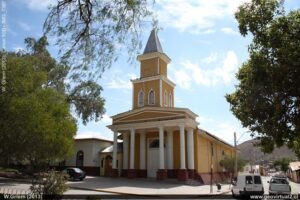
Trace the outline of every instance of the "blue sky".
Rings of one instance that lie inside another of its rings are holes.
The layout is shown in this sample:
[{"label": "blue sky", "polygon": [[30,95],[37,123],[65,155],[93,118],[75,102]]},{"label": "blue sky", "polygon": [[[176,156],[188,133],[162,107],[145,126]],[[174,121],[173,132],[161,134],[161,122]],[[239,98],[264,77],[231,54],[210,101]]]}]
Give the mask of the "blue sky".
[{"label": "blue sky", "polygon": [[[188,108],[200,116],[196,119],[202,128],[233,144],[233,132],[236,132],[240,143],[250,138],[250,133],[245,133],[247,129],[242,128],[240,123],[229,110],[229,105],[224,98],[225,94],[233,92],[237,82],[235,75],[240,65],[248,59],[247,46],[251,41],[251,37],[243,38],[238,31],[238,25],[234,17],[235,8],[248,0],[193,0],[189,1],[181,0],[156,0],[156,4],[152,8],[156,15],[162,28],[158,33],[163,50],[172,60],[168,67],[168,75],[171,80],[176,83],[175,92],[175,106]],[[110,116],[130,110],[132,98],[131,84],[130,80],[139,77],[139,63],[130,64],[126,62],[128,56],[124,54],[111,68],[105,72],[99,82],[104,89],[103,96],[106,100],[106,113],[100,122],[91,122],[85,126],[79,123],[77,136],[82,137],[92,136],[112,139],[112,133],[105,126],[111,124]],[[41,36],[43,23],[48,12],[47,7],[53,0],[7,0],[7,29],[6,46],[8,50],[16,50],[24,48],[24,38],[29,36],[37,38]],[[285,6],[287,10],[300,8],[300,0],[285,0]],[[57,57],[58,48],[51,44],[49,49],[53,57]],[[150,29],[143,32],[143,43],[144,47],[150,33]]]}]

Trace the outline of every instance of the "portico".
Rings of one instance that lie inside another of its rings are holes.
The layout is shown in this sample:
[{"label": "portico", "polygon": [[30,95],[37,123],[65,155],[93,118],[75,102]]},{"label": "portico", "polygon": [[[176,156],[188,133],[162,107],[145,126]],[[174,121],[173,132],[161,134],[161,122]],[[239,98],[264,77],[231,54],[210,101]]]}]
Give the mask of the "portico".
[{"label": "portico", "polygon": [[[143,177],[147,177],[147,170],[148,162],[152,160],[157,163],[156,175],[157,179],[162,180],[168,177],[174,179],[176,175],[179,180],[186,180],[190,174],[191,178],[193,174],[188,172],[195,170],[193,153],[194,149],[194,133],[198,125],[198,124],[195,120],[196,115],[187,109],[175,108],[163,108],[159,109],[147,108],[142,108],[142,109],[118,115],[113,117],[115,124],[108,127],[114,131],[114,147],[117,145],[118,133],[123,140],[123,168],[122,175],[130,178]],[[179,142],[180,149],[179,154],[179,166],[175,171],[174,165],[178,165],[174,159],[174,134],[180,135],[180,140],[175,142],[175,146]],[[138,119],[140,115],[144,115],[144,122],[132,123],[123,123],[130,121],[131,116]],[[148,157],[155,154],[149,154],[149,149],[156,148],[158,149],[155,159]],[[153,118],[155,110],[158,117],[159,116],[168,113],[164,118],[160,117],[157,120],[154,116]],[[116,161],[114,155],[113,158],[113,170],[116,171]],[[151,113],[152,117],[151,119],[147,119],[147,115]],[[167,119],[176,115],[176,119]],[[117,153],[114,148],[113,155]],[[135,141],[138,137],[139,141]],[[137,154],[136,150],[140,151]],[[186,154],[188,155],[186,160]],[[117,172],[112,174],[118,174]]]}]

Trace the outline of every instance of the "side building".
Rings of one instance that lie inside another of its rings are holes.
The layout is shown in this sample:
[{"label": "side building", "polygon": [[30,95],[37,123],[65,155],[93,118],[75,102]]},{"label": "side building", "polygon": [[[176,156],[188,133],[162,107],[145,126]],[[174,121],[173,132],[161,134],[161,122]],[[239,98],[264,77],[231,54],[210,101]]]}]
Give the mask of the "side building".
[{"label": "side building", "polygon": [[103,138],[97,137],[80,137],[76,136],[74,140],[74,153],[72,156],[65,160],[55,165],[54,165],[56,169],[60,169],[61,170],[67,167],[76,167],[80,168],[85,171],[88,175],[99,176],[101,167],[102,166],[104,165],[104,161],[100,159],[100,152],[108,147],[112,145],[113,142],[109,140]]}]

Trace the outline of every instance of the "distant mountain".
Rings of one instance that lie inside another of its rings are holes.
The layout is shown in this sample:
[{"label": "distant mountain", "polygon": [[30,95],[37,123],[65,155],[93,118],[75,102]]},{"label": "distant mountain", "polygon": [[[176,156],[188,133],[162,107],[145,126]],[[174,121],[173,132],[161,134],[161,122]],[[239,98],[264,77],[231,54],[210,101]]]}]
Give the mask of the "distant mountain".
[{"label": "distant mountain", "polygon": [[258,164],[267,163],[271,161],[276,160],[283,157],[288,157],[294,160],[297,160],[297,157],[294,152],[287,147],[288,146],[283,146],[279,148],[275,148],[273,152],[270,154],[265,154],[261,151],[260,147],[253,145],[258,142],[254,139],[252,139],[244,142],[237,146],[239,150],[239,154],[241,158],[250,162],[254,164]]}]

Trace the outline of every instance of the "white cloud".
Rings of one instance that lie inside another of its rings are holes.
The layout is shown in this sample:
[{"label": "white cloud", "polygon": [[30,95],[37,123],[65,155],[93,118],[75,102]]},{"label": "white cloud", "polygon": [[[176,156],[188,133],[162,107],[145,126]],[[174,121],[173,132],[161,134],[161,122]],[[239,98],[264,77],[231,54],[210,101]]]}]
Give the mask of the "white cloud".
[{"label": "white cloud", "polygon": [[20,46],[17,46],[12,49],[16,52],[22,52],[26,50],[24,48]]},{"label": "white cloud", "polygon": [[183,103],[183,100],[175,96],[174,99],[175,97],[175,103]]},{"label": "white cloud", "polygon": [[108,125],[112,124],[112,119],[109,115],[105,114],[102,116],[102,119],[100,121]]},{"label": "white cloud", "polygon": [[228,51],[227,54],[226,59],[225,57],[223,65],[221,68],[217,68],[215,72],[217,73],[215,74],[222,78],[224,83],[227,84],[231,82],[234,78],[235,73],[238,67],[238,60],[236,54],[232,51]]},{"label": "white cloud", "polygon": [[114,89],[121,89],[130,90],[132,89],[132,85],[130,81],[127,78],[126,80],[119,77],[115,77],[109,81],[106,85],[107,88]]},{"label": "white cloud", "polygon": [[52,4],[57,2],[56,1],[50,0],[22,0],[26,5],[29,9],[34,10],[43,11],[47,11],[50,5],[54,5]]},{"label": "white cloud", "polygon": [[[224,59],[221,63],[221,66],[213,68],[202,68],[199,64],[191,62],[190,60],[186,60],[181,62],[182,68],[178,70],[174,69],[173,70],[175,81],[176,84],[185,89],[190,89],[193,83],[197,85],[211,86],[215,86],[219,84],[223,84],[227,85],[233,81],[235,73],[238,68],[238,60],[236,54],[232,51],[228,51]],[[203,62],[213,62],[215,58],[204,58]]]},{"label": "white cloud", "polygon": [[158,17],[160,20],[160,22],[166,26],[172,27],[177,29],[181,32],[187,31],[193,33],[202,33],[207,30],[213,30],[217,20],[222,19],[226,17],[232,17],[234,13],[237,9],[239,5],[250,0],[192,0],[188,1],[184,0],[157,0],[158,8]]},{"label": "white cloud", "polygon": [[216,136],[229,143],[233,145],[234,143],[234,133],[235,131],[237,135],[237,139],[239,139],[238,144],[242,143],[244,141],[251,139],[250,133],[244,133],[248,131],[248,130],[242,127],[238,122],[226,121],[224,120],[220,121],[204,116],[199,116],[196,120],[200,123],[199,128],[203,129]]},{"label": "white cloud", "polygon": [[105,85],[107,88],[112,89],[133,90],[132,89],[132,84],[130,80],[131,79],[135,79],[138,77],[135,74],[131,73],[126,74],[125,76],[118,71],[114,71],[110,77],[111,77]]},{"label": "white cloud", "polygon": [[178,85],[182,88],[186,89],[190,89],[191,87],[191,82],[192,80],[189,74],[184,70],[178,70],[174,72],[175,79],[175,83]]},{"label": "white cloud", "polygon": [[231,35],[238,35],[240,34],[232,29],[233,28],[228,27],[225,27],[221,28],[221,31],[226,34]]},{"label": "white cloud", "polygon": [[214,29],[207,29],[202,31],[196,29],[188,31],[192,34],[198,35],[197,34],[207,35],[212,34],[216,32]]},{"label": "white cloud", "polygon": [[201,61],[206,64],[209,64],[214,62],[217,61],[218,55],[217,53],[211,53],[210,55],[202,59]]}]

